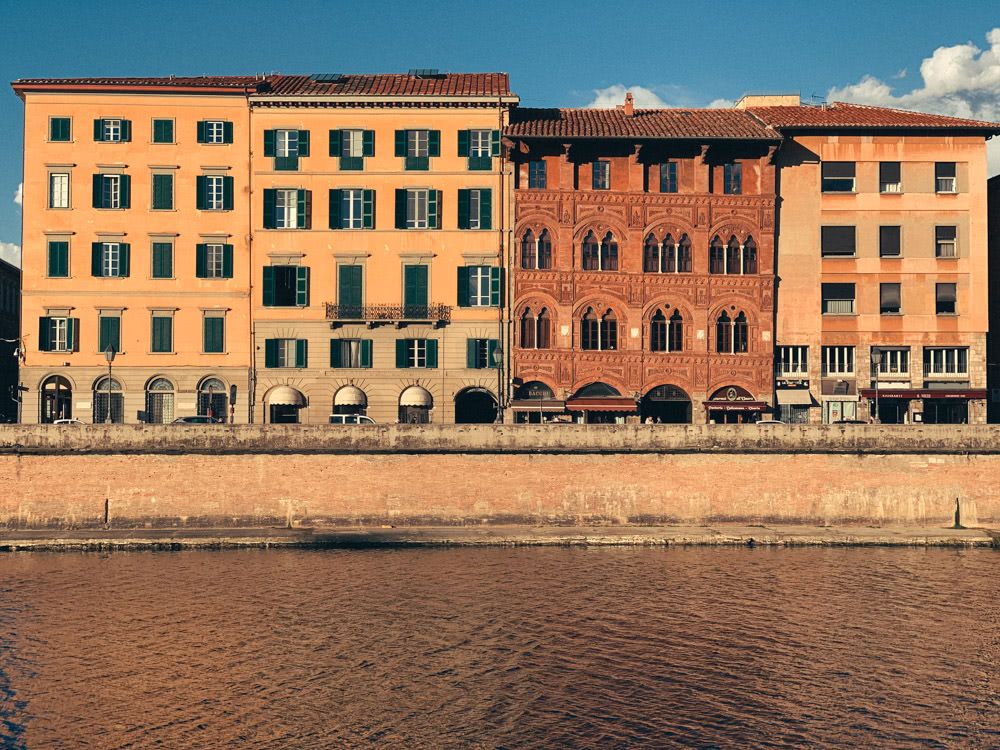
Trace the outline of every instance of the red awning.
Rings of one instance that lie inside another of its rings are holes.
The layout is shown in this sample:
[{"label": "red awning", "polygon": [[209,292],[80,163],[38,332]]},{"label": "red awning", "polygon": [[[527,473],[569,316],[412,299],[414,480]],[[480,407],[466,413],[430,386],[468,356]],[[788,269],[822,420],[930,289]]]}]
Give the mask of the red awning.
[{"label": "red awning", "polygon": [[[936,398],[949,399],[984,399],[988,396],[986,389],[964,389],[960,388],[952,389],[903,389],[894,388],[890,389],[878,389],[878,398],[923,399],[932,399]],[[863,388],[859,390],[861,397],[874,398],[876,394],[875,388]]]},{"label": "red awning", "polygon": [[574,411],[608,411],[637,412],[637,405],[634,399],[629,397],[620,397],[588,398],[569,399],[566,403],[567,410]]},{"label": "red awning", "polygon": [[759,401],[707,401],[703,403],[707,410],[728,411],[753,411],[760,412],[769,408],[767,403]]}]

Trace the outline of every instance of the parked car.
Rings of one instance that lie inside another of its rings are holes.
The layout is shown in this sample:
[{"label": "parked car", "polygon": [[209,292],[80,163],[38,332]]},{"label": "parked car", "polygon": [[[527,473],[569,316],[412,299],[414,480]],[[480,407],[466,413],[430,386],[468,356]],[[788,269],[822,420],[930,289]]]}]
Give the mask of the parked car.
[{"label": "parked car", "polygon": [[225,421],[221,418],[212,417],[207,415],[199,415],[193,416],[179,417],[172,422],[175,424],[213,424],[222,423]]},{"label": "parked car", "polygon": [[53,421],[53,425],[82,425],[86,423],[78,419],[72,418],[61,418]]},{"label": "parked car", "polygon": [[329,418],[329,424],[341,424],[345,425],[349,424],[353,425],[364,424],[376,424],[374,420],[367,416],[363,415],[331,415]]}]

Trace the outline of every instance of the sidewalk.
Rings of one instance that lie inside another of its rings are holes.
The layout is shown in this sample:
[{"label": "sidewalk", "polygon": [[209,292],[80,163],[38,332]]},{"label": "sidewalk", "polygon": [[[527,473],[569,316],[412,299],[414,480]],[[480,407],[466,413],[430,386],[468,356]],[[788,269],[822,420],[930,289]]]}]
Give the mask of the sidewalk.
[{"label": "sidewalk", "polygon": [[217,549],[243,547],[358,548],[392,546],[680,546],[888,546],[993,547],[1000,549],[1000,530],[917,527],[874,528],[870,527],[767,526],[726,524],[698,526],[590,526],[570,527],[548,526],[410,527],[244,528],[20,530],[0,530],[0,551],[65,550]]}]

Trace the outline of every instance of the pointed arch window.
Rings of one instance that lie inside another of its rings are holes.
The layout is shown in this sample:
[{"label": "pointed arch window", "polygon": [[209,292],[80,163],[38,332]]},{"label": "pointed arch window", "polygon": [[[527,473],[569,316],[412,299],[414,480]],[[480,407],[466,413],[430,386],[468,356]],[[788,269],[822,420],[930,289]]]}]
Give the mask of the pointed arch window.
[{"label": "pointed arch window", "polygon": [[537,251],[538,262],[537,269],[552,269],[552,252],[551,235],[547,229],[543,229],[539,235]]},{"label": "pointed arch window", "polygon": [[524,233],[521,240],[521,269],[536,269],[538,260],[536,239],[533,231],[529,228]]},{"label": "pointed arch window", "polygon": [[551,319],[547,308],[542,308],[539,313],[537,320],[536,341],[536,348],[541,349],[546,349],[550,348],[551,325]]},{"label": "pointed arch window", "polygon": [[531,349],[536,348],[536,339],[535,335],[536,329],[536,319],[531,309],[526,307],[520,318],[520,347],[523,349]]},{"label": "pointed arch window", "polygon": [[758,257],[757,246],[751,235],[746,240],[743,244],[733,234],[724,246],[717,234],[710,243],[710,273],[735,275],[746,274],[756,274],[758,270]]},{"label": "pointed arch window", "polygon": [[654,235],[651,232],[646,238],[643,249],[643,269],[645,273],[658,273],[662,272],[660,251],[660,247]]},{"label": "pointed arch window", "polygon": [[727,244],[726,253],[726,263],[725,274],[737,274],[741,273],[742,265],[741,259],[742,251],[741,245],[735,236],[731,236]]},{"label": "pointed arch window", "polygon": [[582,245],[582,249],[581,253],[583,270],[600,270],[600,248],[597,239],[592,230],[585,236]]},{"label": "pointed arch window", "polygon": [[744,311],[740,311],[734,318],[730,318],[727,312],[723,311],[716,320],[716,352],[721,353],[746,353],[748,349],[748,319]]},{"label": "pointed arch window", "polygon": [[613,311],[609,309],[599,317],[593,308],[588,308],[581,320],[581,348],[585,350],[600,350],[605,351],[617,349],[618,330],[616,317]]},{"label": "pointed arch window", "polygon": [[718,235],[715,235],[710,243],[709,252],[709,272],[712,274],[725,274],[726,249]]},{"label": "pointed arch window", "polygon": [[669,321],[668,338],[668,350],[672,352],[678,352],[683,350],[683,318],[678,309],[675,309],[671,316]]},{"label": "pointed arch window", "polygon": [[519,342],[522,349],[548,349],[550,345],[550,328],[551,320],[547,308],[542,308],[536,316],[530,308],[526,308],[520,318]]},{"label": "pointed arch window", "polygon": [[748,350],[748,322],[745,313],[741,311],[734,320],[733,329],[733,353],[746,353]]},{"label": "pointed arch window", "polygon": [[677,256],[677,271],[680,273],[692,273],[692,244],[690,239],[686,233],[682,234],[676,248]]},{"label": "pointed arch window", "polygon": [[748,236],[743,245],[743,274],[754,274],[758,273],[757,246],[752,236]]},{"label": "pointed arch window", "polygon": [[618,271],[618,244],[613,235],[609,230],[602,241],[600,250],[601,270],[608,271]]},{"label": "pointed arch window", "polygon": [[677,352],[683,350],[683,315],[675,308],[669,319],[661,309],[657,309],[650,323],[650,349],[654,352]]}]

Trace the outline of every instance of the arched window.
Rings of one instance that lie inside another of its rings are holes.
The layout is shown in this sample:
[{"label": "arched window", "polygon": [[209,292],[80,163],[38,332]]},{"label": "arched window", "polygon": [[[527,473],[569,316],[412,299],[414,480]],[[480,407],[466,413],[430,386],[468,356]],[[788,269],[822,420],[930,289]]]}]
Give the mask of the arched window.
[{"label": "arched window", "polygon": [[725,273],[725,247],[717,234],[710,242],[709,272],[712,274],[721,274]]},{"label": "arched window", "polygon": [[108,422],[109,407],[112,423],[122,423],[124,415],[122,386],[117,379],[104,376],[97,381],[94,385],[92,404],[92,419],[95,424]]},{"label": "arched window", "polygon": [[691,247],[692,243],[687,234],[682,234],[677,247],[677,269],[679,273],[690,273],[692,270],[692,256]]},{"label": "arched window", "polygon": [[550,337],[551,321],[550,316],[546,308],[542,308],[538,315],[537,322],[536,348],[541,349],[546,349],[550,348]]},{"label": "arched window", "polygon": [[742,266],[741,251],[741,245],[735,236],[731,236],[727,244],[726,261],[726,274],[737,274],[741,273]]},{"label": "arched window", "polygon": [[538,264],[537,269],[552,269],[552,253],[551,236],[547,229],[543,229],[539,236],[537,252]]},{"label": "arched window", "polygon": [[597,316],[592,308],[588,308],[581,320],[581,348],[584,350],[596,350],[600,348],[599,341],[599,325]]},{"label": "arched window", "polygon": [[211,416],[217,420],[225,421],[228,414],[228,396],[225,384],[217,378],[210,377],[204,379],[198,387],[197,402],[198,414]]},{"label": "arched window", "polygon": [[535,269],[537,266],[537,246],[535,236],[531,229],[527,229],[522,237],[521,244],[521,269]]},{"label": "arched window", "polygon": [[748,323],[745,313],[741,311],[737,316],[733,325],[733,353],[746,353],[748,350]]},{"label": "arched window", "polygon": [[658,273],[662,271],[659,245],[654,235],[651,232],[646,238],[643,249],[643,271],[646,273]]},{"label": "arched window", "polygon": [[583,270],[600,270],[600,250],[596,236],[590,230],[583,240],[581,253]]},{"label": "arched window", "polygon": [[520,320],[520,347],[523,349],[532,349],[536,347],[536,319],[530,308],[526,308],[522,314]]},{"label": "arched window", "polygon": [[614,314],[610,309],[601,317],[600,330],[600,344],[599,348],[603,350],[613,350],[617,349],[617,322]]},{"label": "arched window", "polygon": [[668,351],[667,336],[667,320],[662,310],[657,309],[650,323],[650,350],[654,352],[663,352]]},{"label": "arched window", "polygon": [[668,233],[664,239],[662,245],[662,271],[670,273],[677,273],[677,267],[676,246],[672,236]]},{"label": "arched window", "polygon": [[609,230],[602,240],[600,250],[600,269],[604,271],[614,271],[618,270],[618,244],[613,235]]},{"label": "arched window", "polygon": [[174,418],[174,388],[171,382],[164,378],[155,378],[147,384],[146,395],[146,422],[156,424],[171,423]]},{"label": "arched window", "polygon": [[668,343],[669,351],[674,352],[678,352],[683,350],[683,318],[678,309],[675,309],[670,318],[668,336]]},{"label": "arched window", "polygon": [[716,351],[719,353],[732,353],[732,321],[726,311],[722,311],[717,319],[716,326]]},{"label": "arched window", "polygon": [[61,376],[51,376],[42,383],[40,403],[41,410],[40,419],[41,423],[52,423],[57,419],[72,418],[72,387],[69,381]]},{"label": "arched window", "polygon": [[758,271],[757,248],[756,244],[752,236],[748,236],[743,245],[743,274],[756,274]]}]

